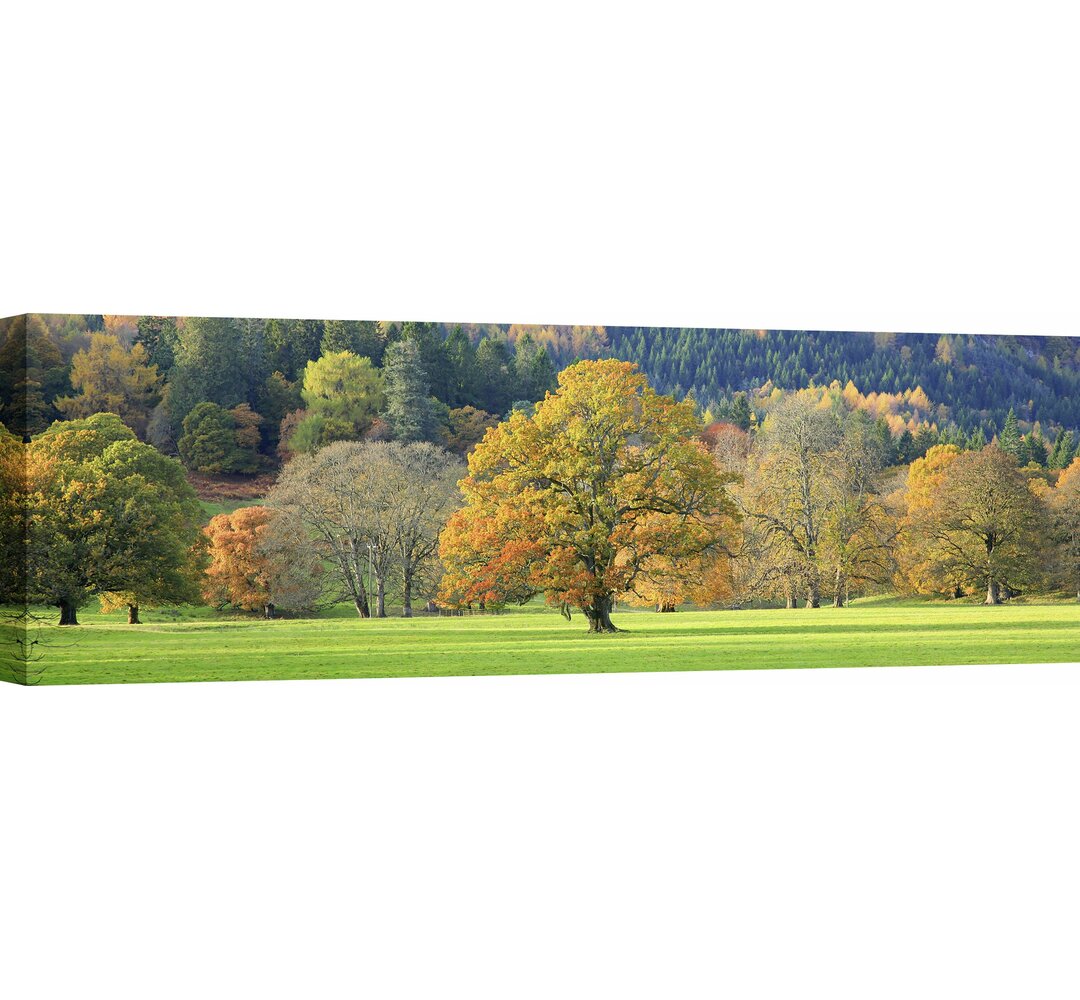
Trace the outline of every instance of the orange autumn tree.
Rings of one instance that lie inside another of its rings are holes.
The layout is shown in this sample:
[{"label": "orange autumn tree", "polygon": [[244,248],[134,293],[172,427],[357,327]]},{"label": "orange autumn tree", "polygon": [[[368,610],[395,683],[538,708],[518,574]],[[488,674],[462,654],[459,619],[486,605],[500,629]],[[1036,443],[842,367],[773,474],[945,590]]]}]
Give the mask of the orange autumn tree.
[{"label": "orange autumn tree", "polygon": [[202,595],[208,604],[219,607],[228,605],[245,610],[262,610],[266,618],[274,618],[278,609],[309,610],[319,603],[322,593],[323,566],[298,521],[286,514],[261,506],[251,506],[213,517],[205,530],[210,546],[210,562]]},{"label": "orange autumn tree", "polygon": [[543,592],[551,605],[582,610],[593,633],[617,632],[610,616],[616,595],[639,592],[666,563],[684,564],[718,549],[737,514],[724,488],[732,476],[719,468],[697,436],[701,429],[692,402],[679,402],[655,392],[635,364],[611,359],[578,362],[559,373],[557,390],[538,403],[532,416],[519,412],[489,431],[469,457],[468,476],[460,483],[467,505],[450,519],[441,536],[440,556],[446,569],[440,596],[447,604],[503,603]]}]

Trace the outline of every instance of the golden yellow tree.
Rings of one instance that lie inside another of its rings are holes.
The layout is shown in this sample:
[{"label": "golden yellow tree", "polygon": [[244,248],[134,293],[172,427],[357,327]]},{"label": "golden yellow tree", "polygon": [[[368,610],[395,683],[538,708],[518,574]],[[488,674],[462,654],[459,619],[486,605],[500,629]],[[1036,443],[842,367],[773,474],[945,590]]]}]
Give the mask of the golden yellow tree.
[{"label": "golden yellow tree", "polygon": [[1061,474],[1054,489],[1047,497],[1052,515],[1053,529],[1056,537],[1057,563],[1062,581],[1080,599],[1080,457],[1077,457]]},{"label": "golden yellow tree", "polygon": [[72,359],[71,382],[78,395],[56,399],[55,405],[68,419],[89,417],[96,413],[115,413],[143,439],[151,412],[160,400],[163,380],[154,364],[149,363],[146,349],[141,343],[127,349],[113,334],[93,333],[88,348],[75,353]]},{"label": "golden yellow tree", "polygon": [[983,589],[986,604],[992,605],[1039,582],[1044,570],[1042,548],[1048,519],[1045,506],[1013,457],[994,444],[979,451],[964,452],[947,463],[927,505],[918,508],[908,524],[913,537],[931,556],[932,577],[952,585]]},{"label": "golden yellow tree", "polygon": [[910,466],[901,499],[904,511],[901,523],[901,543],[898,548],[898,566],[897,581],[901,589],[925,594],[948,593],[957,598],[963,596],[963,584],[960,576],[948,571],[946,554],[940,541],[924,528],[936,497],[940,491],[948,468],[962,453],[956,445],[939,445],[931,448],[923,458],[916,459]]},{"label": "golden yellow tree", "polygon": [[443,534],[440,554],[447,570],[442,591],[443,601],[504,597],[497,591],[545,593],[550,604],[581,608],[593,633],[618,631],[610,618],[615,595],[637,590],[667,559],[679,565],[718,547],[726,527],[737,515],[724,487],[732,477],[720,470],[696,435],[701,430],[692,404],[655,393],[635,364],[613,360],[579,362],[560,372],[558,388],[537,405],[532,417],[518,412],[489,432],[469,457],[469,473],[461,484],[467,511],[452,518]]}]

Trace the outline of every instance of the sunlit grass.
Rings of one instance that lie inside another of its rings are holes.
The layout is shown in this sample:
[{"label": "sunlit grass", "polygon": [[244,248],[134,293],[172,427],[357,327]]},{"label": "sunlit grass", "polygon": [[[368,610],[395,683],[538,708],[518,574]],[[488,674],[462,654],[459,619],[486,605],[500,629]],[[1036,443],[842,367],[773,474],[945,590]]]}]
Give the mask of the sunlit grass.
[{"label": "sunlit grass", "polygon": [[361,621],[345,606],[317,619],[266,621],[253,617],[220,615],[208,609],[146,610],[142,626],[126,626],[122,612],[107,616],[85,608],[78,629],[44,628],[42,647],[46,657],[43,684],[69,683],[610,672],[1080,661],[1080,605],[1071,603],[989,606],[886,600],[867,600],[845,609],[793,610],[685,611],[661,615],[646,611],[621,611],[615,622],[626,631],[610,636],[588,636],[579,614],[569,624],[555,612],[536,606],[492,616],[395,618]]}]

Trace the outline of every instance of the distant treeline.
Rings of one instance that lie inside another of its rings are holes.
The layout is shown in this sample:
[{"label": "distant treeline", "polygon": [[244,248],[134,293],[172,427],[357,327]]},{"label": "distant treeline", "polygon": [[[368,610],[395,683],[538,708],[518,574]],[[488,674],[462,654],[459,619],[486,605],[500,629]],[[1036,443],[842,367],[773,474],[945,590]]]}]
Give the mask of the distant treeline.
[{"label": "distant treeline", "polygon": [[692,390],[701,408],[711,407],[719,415],[736,392],[753,393],[765,384],[789,390],[851,382],[863,393],[901,394],[920,387],[932,402],[948,409],[938,429],[950,423],[967,436],[981,428],[987,440],[1002,430],[1009,410],[1013,408],[1024,430],[1040,421],[1044,434],[1062,427],[1076,431],[1080,426],[1080,340],[1066,337],[978,336],[901,333],[860,333],[674,328],[608,327],[606,333],[612,355],[639,363],[659,390],[681,397]]},{"label": "distant treeline", "polygon": [[554,387],[556,372],[577,360],[613,357],[636,362],[659,391],[694,399],[704,423],[729,422],[747,431],[762,422],[784,394],[812,386],[842,390],[848,404],[875,417],[897,463],[911,462],[937,443],[977,450],[998,436],[1018,437],[1017,459],[1061,468],[1080,434],[1080,341],[1067,338],[655,328],[90,315],[32,315],[5,320],[0,331],[0,422],[23,437],[39,433],[55,421],[114,411],[143,440],[183,460],[189,469],[212,473],[255,473],[338,440],[429,441],[463,455],[514,408],[528,410]]}]

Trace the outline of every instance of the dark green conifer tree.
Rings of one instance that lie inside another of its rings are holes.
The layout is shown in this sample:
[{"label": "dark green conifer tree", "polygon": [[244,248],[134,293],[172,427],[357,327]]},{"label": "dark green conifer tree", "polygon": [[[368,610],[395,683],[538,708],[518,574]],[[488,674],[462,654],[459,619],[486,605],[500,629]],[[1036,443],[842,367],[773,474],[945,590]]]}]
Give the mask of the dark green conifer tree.
[{"label": "dark green conifer tree", "polygon": [[387,402],[385,416],[395,439],[406,442],[425,440],[431,435],[433,415],[426,372],[423,367],[419,345],[413,338],[405,338],[390,345],[386,350],[383,372]]}]

